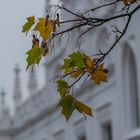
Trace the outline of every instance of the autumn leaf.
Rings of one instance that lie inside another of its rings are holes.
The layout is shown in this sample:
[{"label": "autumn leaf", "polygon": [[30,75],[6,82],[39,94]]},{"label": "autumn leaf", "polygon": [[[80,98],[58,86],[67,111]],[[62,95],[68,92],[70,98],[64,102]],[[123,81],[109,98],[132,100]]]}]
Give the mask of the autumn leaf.
[{"label": "autumn leaf", "polygon": [[75,52],[69,55],[69,56],[71,59],[72,60],[71,65],[72,67],[85,68],[85,65],[82,54],[79,52]]},{"label": "autumn leaf", "polygon": [[59,68],[65,71],[63,72],[66,74],[70,71],[72,70],[71,64],[72,60],[70,59],[64,59],[64,64]]},{"label": "autumn leaf", "polygon": [[92,111],[92,109],[83,103],[77,100],[72,96],[71,95],[67,95],[63,97],[62,97],[59,103],[59,106],[63,107],[62,108],[62,109],[61,113],[63,114],[67,121],[68,121],[68,120],[71,116],[73,112],[73,111],[77,110],[79,112],[85,114],[83,115],[93,116]]},{"label": "autumn leaf", "polygon": [[[85,65],[82,54],[79,52],[75,52],[71,54],[70,53],[69,58],[64,59],[64,63],[61,67],[62,70],[64,70],[64,72],[66,75],[69,71],[70,72],[76,68],[79,69],[84,69],[85,67]],[[77,75],[79,73],[78,71]]]},{"label": "autumn leaf", "polygon": [[54,21],[48,19],[47,22],[45,18],[40,18],[37,20],[39,20],[34,29],[34,31],[38,31],[40,34],[40,35],[44,41],[45,40],[48,39],[50,37],[51,37],[52,34],[55,30],[55,25]]},{"label": "autumn leaf", "polygon": [[76,78],[82,74],[84,71],[85,73],[85,69],[80,69],[79,68],[72,70],[70,73],[70,74],[72,78]]},{"label": "autumn leaf", "polygon": [[92,59],[88,56],[84,54],[84,62],[86,66],[86,71],[91,74],[91,80],[93,80],[98,86],[102,81],[105,82],[107,81],[107,76],[106,75],[108,71],[108,70],[103,68],[103,64],[99,65],[96,69],[96,66],[95,65],[97,60],[96,59]]},{"label": "autumn leaf", "polygon": [[28,56],[26,60],[27,61],[27,65],[26,70],[28,70],[28,69],[31,65],[38,64],[39,64],[40,61],[42,57],[43,52],[42,54],[43,50],[44,49],[37,47],[39,46],[35,46],[25,54],[29,55]]},{"label": "autumn leaf", "polygon": [[135,3],[137,1],[135,0],[122,0],[125,6],[126,5],[127,6],[129,4]]},{"label": "autumn leaf", "polygon": [[92,109],[83,103],[79,101],[76,100],[75,105],[77,110],[81,113],[83,113],[89,116],[93,116]]},{"label": "autumn leaf", "polygon": [[72,114],[75,108],[74,109],[73,102],[73,97],[69,95],[64,96],[61,100],[60,99],[59,106],[63,107],[62,108],[62,111],[61,112],[64,116],[66,118],[67,122],[68,120]]},{"label": "autumn leaf", "polygon": [[26,32],[27,35],[28,32],[34,24],[35,22],[35,18],[36,17],[32,16],[27,18],[27,22],[23,25],[22,32]]},{"label": "autumn leaf", "polygon": [[57,80],[56,82],[58,85],[57,91],[59,92],[61,97],[65,96],[66,93],[68,88],[68,83],[63,80]]},{"label": "autumn leaf", "polygon": [[91,60],[90,57],[84,54],[84,62],[86,66],[87,72],[92,73],[94,70],[96,59]]},{"label": "autumn leaf", "polygon": [[45,18],[40,18],[39,17],[38,22],[35,27],[34,30],[36,31],[40,31],[43,27],[44,29],[45,23]]},{"label": "autumn leaf", "polygon": [[91,74],[91,80],[96,81],[94,82],[98,85],[102,82],[107,82],[107,76],[106,75],[108,71],[109,70],[103,69],[103,64],[102,64],[100,65],[99,65],[95,71]]}]

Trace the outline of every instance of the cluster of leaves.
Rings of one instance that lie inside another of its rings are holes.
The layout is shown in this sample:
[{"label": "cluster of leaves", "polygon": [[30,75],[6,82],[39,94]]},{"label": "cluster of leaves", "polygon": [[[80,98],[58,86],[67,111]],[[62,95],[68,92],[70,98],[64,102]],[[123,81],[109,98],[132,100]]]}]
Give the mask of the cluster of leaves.
[{"label": "cluster of leaves", "polygon": [[76,110],[85,115],[87,115],[92,116],[92,112],[91,108],[86,105],[83,103],[77,100],[67,92],[69,88],[68,83],[66,81],[62,80],[57,80],[58,88],[58,90],[60,94],[61,98],[59,102],[59,106],[63,107],[62,108],[62,109],[61,113],[65,116],[66,120],[68,120],[72,114],[74,110]]},{"label": "cluster of leaves", "polygon": [[28,55],[27,60],[27,64],[28,64],[26,69],[27,69],[31,66],[34,66],[34,64],[39,64],[40,61],[43,56],[46,56],[49,50],[48,47],[46,39],[47,40],[48,40],[56,30],[57,26],[59,26],[59,14],[57,14],[57,16],[56,20],[52,20],[48,18],[50,17],[48,16],[45,18],[39,18],[36,20],[34,16],[29,17],[28,16],[27,21],[24,25],[22,31],[24,33],[28,34],[28,33],[31,29],[37,34],[38,32],[41,38],[41,44],[40,41],[34,33],[33,35],[32,43],[32,47],[26,54]]},{"label": "cluster of leaves", "polygon": [[[22,31],[24,33],[27,35],[29,31],[33,31],[32,45],[31,49],[26,53],[28,55],[27,60],[27,70],[35,65],[40,63],[40,60],[48,54],[50,49],[50,43],[56,36],[60,36],[60,39],[63,34],[67,33],[76,29],[81,29],[81,34],[77,37],[82,38],[82,36],[95,28],[100,27],[104,24],[120,18],[127,18],[126,23],[124,27],[121,31],[115,26],[115,33],[119,34],[107,52],[103,53],[100,49],[99,52],[101,53],[90,56],[84,53],[79,52],[81,51],[73,52],[64,59],[64,63],[60,68],[64,73],[56,82],[58,86],[57,90],[60,96],[59,106],[63,109],[61,112],[65,117],[67,121],[71,117],[72,113],[76,110],[84,115],[93,116],[92,109],[88,106],[80,101],[79,101],[74,97],[71,89],[73,88],[75,84],[81,80],[83,76],[88,77],[84,81],[88,78],[96,84],[99,85],[103,82],[107,82],[107,76],[108,70],[103,67],[103,61],[105,58],[112,50],[124,35],[126,32],[132,16],[140,8],[140,4],[132,9],[130,7],[131,5],[137,2],[137,0],[116,0],[116,1],[108,3],[92,9],[87,10],[87,11],[80,14],[75,13],[72,11],[62,6],[58,6],[58,10],[63,10],[74,16],[74,19],[70,19],[65,21],[60,21],[60,17],[58,13],[54,14],[54,19],[52,20],[47,14],[46,18],[37,18],[37,19],[33,16],[27,18],[27,22],[24,25]],[[96,11],[105,7],[109,6],[113,6],[119,2],[123,3],[123,8],[119,11],[117,15],[105,18],[89,17],[90,13],[94,13],[91,15],[95,15]],[[62,24],[72,23],[73,26],[68,27],[63,29]],[[63,30],[58,31],[58,29],[61,24]],[[72,79],[72,83],[67,80],[68,79]]]},{"label": "cluster of leaves", "polygon": [[65,71],[64,72],[66,75],[70,75],[71,78],[75,78],[79,77],[79,76],[87,73],[90,77],[90,79],[94,81],[98,86],[102,81],[104,82],[108,81],[105,79],[107,78],[106,75],[108,71],[108,70],[103,68],[103,64],[98,65],[97,60],[98,59],[92,59],[88,56],[86,54],[82,54],[79,52],[75,52],[71,54],[70,53],[69,58],[64,59],[64,65],[60,68]]},{"label": "cluster of leaves", "polygon": [[[54,16],[57,17],[53,20],[49,18],[49,15],[46,16],[46,18],[37,18],[36,20],[34,16],[28,17],[27,16],[27,21],[23,26],[22,32],[28,34],[28,33],[32,28],[33,34],[34,32],[32,43],[33,43],[32,47],[26,54],[28,55],[27,62],[27,70],[30,66],[34,66],[34,64],[39,64],[40,61],[42,57],[47,55],[48,51],[49,51],[47,42],[51,39],[53,38],[53,34],[57,32],[57,27],[59,27],[61,23],[60,21],[60,17],[58,13]],[[125,7],[129,6],[134,3],[138,1],[135,0],[120,0],[124,3]],[[73,30],[73,28],[69,28],[71,29],[66,30],[61,33],[57,33],[60,34],[60,35],[66,32]],[[34,35],[38,33],[39,33],[39,37],[36,36]],[[41,42],[39,39],[40,36],[41,38]],[[84,16],[83,18],[85,19]],[[65,21],[68,22],[70,21]],[[102,5],[101,7],[103,7]],[[72,21],[74,21],[73,19]],[[78,26],[77,27],[78,29]],[[79,72],[80,74],[80,71]]]},{"label": "cluster of leaves", "polygon": [[64,77],[65,77],[69,76],[70,78],[79,79],[75,81],[70,85],[64,80],[59,80],[57,81],[58,87],[58,91],[61,97],[59,104],[62,108],[62,113],[65,117],[68,120],[74,110],[78,110],[81,114],[92,116],[92,109],[83,103],[79,101],[78,101],[73,97],[69,94],[70,90],[77,81],[85,74],[87,74],[88,78],[90,75],[90,79],[96,83],[98,86],[101,82],[105,82],[107,81],[107,77],[106,75],[108,72],[108,70],[103,68],[103,64],[97,65],[97,59],[92,59],[88,56],[79,52],[75,52],[71,54],[70,53],[69,58],[64,59],[64,63],[61,67],[65,74]]}]

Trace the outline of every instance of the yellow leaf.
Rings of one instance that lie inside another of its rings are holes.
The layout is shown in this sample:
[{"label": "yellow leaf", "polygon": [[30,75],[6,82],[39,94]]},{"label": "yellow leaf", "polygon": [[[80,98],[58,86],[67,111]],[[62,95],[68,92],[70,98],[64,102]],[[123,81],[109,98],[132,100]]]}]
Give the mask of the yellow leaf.
[{"label": "yellow leaf", "polygon": [[91,60],[90,57],[84,54],[84,62],[86,66],[87,71],[90,73],[92,73],[94,71],[94,67],[95,65],[96,59]]},{"label": "yellow leaf", "polygon": [[76,68],[78,69],[74,69],[71,74],[70,74],[72,78],[76,78],[82,74],[82,73],[86,70],[82,69]]},{"label": "yellow leaf", "polygon": [[83,113],[90,116],[93,116],[92,109],[85,104],[81,102],[76,100],[75,104],[77,109],[80,113]]},{"label": "yellow leaf", "polygon": [[54,21],[47,19],[47,22],[45,18],[39,18],[39,20],[37,24],[34,29],[36,31],[40,32],[40,36],[41,36],[43,40],[45,40],[51,37],[52,33],[57,29],[55,29],[55,25]]},{"label": "yellow leaf", "polygon": [[44,28],[45,24],[45,18],[40,18],[37,20],[39,20],[37,24],[34,29],[34,30],[39,31],[42,29],[40,28]]},{"label": "yellow leaf", "polygon": [[103,64],[102,64],[98,66],[96,70],[92,73],[91,78],[91,80],[95,81],[95,82],[98,86],[103,80],[103,82],[107,82],[107,75],[106,77],[107,70],[105,69],[103,69]]}]

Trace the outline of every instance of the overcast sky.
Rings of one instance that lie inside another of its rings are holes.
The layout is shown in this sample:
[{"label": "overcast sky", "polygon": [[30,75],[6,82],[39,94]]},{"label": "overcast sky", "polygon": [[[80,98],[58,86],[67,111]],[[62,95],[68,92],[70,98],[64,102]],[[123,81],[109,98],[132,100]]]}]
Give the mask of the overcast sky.
[{"label": "overcast sky", "polygon": [[[27,88],[27,72],[25,71],[26,67],[26,57],[25,53],[29,48],[30,50],[31,44],[30,37],[28,38],[23,34],[21,33],[22,27],[26,20],[26,17],[29,16],[35,15],[35,16],[39,17],[44,15],[44,8],[45,4],[44,0],[0,0],[0,91],[2,87],[3,88],[4,88],[7,94],[7,101],[11,106],[11,100],[14,88],[14,75],[13,70],[16,63],[18,63],[21,69],[21,84],[24,97],[25,99],[28,95]],[[42,67],[40,66],[38,71],[39,71],[38,75],[39,85],[40,89],[42,87],[44,83],[43,72],[44,72]]]}]

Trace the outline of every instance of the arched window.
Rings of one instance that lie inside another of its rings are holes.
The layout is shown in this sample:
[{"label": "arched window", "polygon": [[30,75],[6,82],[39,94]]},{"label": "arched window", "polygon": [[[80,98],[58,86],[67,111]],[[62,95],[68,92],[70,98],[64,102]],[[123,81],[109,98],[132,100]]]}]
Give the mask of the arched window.
[{"label": "arched window", "polygon": [[132,129],[137,127],[140,126],[140,122],[139,105],[139,97],[138,90],[137,75],[137,71],[135,57],[132,50],[127,43],[126,45],[125,43],[123,54],[123,70],[124,82],[123,80],[125,96],[124,99],[126,102],[126,108],[128,121],[129,124]]}]

